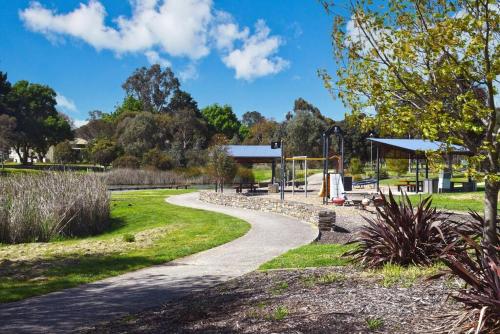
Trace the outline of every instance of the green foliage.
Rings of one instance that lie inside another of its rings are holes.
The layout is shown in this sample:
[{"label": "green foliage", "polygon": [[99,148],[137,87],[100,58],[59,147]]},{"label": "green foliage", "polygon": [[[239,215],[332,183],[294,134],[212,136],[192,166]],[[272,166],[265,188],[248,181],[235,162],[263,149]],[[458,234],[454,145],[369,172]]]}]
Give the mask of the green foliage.
[{"label": "green foliage", "polygon": [[123,235],[123,240],[126,242],[135,242],[135,235],[131,233],[127,233]]},{"label": "green foliage", "polygon": [[124,155],[115,159],[112,163],[113,168],[137,169],[140,168],[140,161],[137,157],[129,155]]},{"label": "green foliage", "polygon": [[150,150],[144,155],[143,160],[143,165],[154,168],[160,170],[168,170],[173,168],[173,164],[172,159],[169,155],[162,151],[156,148]]},{"label": "green foliage", "polygon": [[256,111],[247,111],[249,112],[245,112],[242,116],[242,125],[247,126],[245,127],[250,128],[256,124],[260,122],[265,120],[265,118],[260,112]]},{"label": "green foliage", "polygon": [[355,157],[352,157],[349,163],[349,172],[353,175],[358,175],[363,173],[363,166],[360,159]]},{"label": "green foliage", "polygon": [[326,129],[327,125],[324,120],[323,120],[313,113],[301,110],[297,110],[291,119],[289,119],[285,126],[286,136],[286,143],[285,148],[288,155],[298,155],[319,156],[321,153],[321,146],[320,142],[322,134]]},{"label": "green foliage", "polygon": [[172,70],[168,67],[162,70],[159,64],[154,64],[148,68],[144,67],[138,68],[131,76],[130,75],[122,86],[128,96],[132,96],[141,103],[144,111],[159,113],[160,112],[169,112],[169,103],[175,93],[179,90],[180,84],[178,80],[175,76]]},{"label": "green foliage", "polygon": [[218,184],[222,185],[224,181],[228,181],[233,179],[236,173],[237,168],[233,158],[229,156],[225,147],[221,146],[214,146],[209,149],[207,168],[207,172]]},{"label": "green foliage", "polygon": [[16,119],[7,115],[0,114],[0,158],[3,162],[3,155],[8,156],[9,151],[11,146],[13,142],[14,135],[14,131],[16,126]]},{"label": "green foliage", "polygon": [[386,162],[387,168],[390,172],[394,172],[398,176],[404,175],[408,172],[409,164],[408,159],[386,159]]},{"label": "green foliage", "polygon": [[54,158],[55,162],[65,164],[71,163],[75,161],[76,159],[76,153],[73,149],[69,141],[65,141],[61,142],[54,147]]},{"label": "green foliage", "polygon": [[112,161],[116,159],[119,153],[119,149],[114,141],[107,139],[98,139],[89,145],[89,150],[88,148],[92,162],[106,166],[110,165]]},{"label": "green foliage", "polygon": [[[326,8],[335,13],[334,27],[332,35],[335,59],[338,65],[334,83],[332,76],[325,71],[320,71],[326,87],[341,99],[354,115],[359,115],[369,109],[375,110],[371,117],[367,117],[362,121],[366,130],[376,129],[385,136],[405,137],[409,135],[431,140],[440,140],[448,144],[461,144],[471,152],[472,172],[485,175],[485,183],[485,237],[494,245],[500,244],[495,235],[500,175],[500,138],[498,132],[496,99],[498,94],[495,82],[500,74],[500,47],[498,49],[500,12],[495,1],[452,0],[448,1],[430,0],[411,2],[390,1],[390,5],[381,7],[369,0],[360,0],[350,4],[347,10],[337,11],[336,2],[322,1]],[[351,29],[344,28],[348,21]]]},{"label": "green foliage", "polygon": [[118,142],[126,154],[133,155],[140,158],[149,150],[155,147],[156,139],[161,133],[157,125],[156,119],[154,115],[150,113],[141,113],[132,118],[127,118],[120,122],[118,126]]},{"label": "green foliage", "polygon": [[212,104],[202,109],[201,112],[208,124],[212,129],[216,133],[220,133],[224,134],[228,138],[232,138],[236,133],[237,135],[241,125],[234,112],[233,111],[231,106],[227,105]]},{"label": "green foliage", "polygon": [[367,326],[370,331],[374,331],[379,329],[382,328],[382,327],[384,323],[383,319],[377,318],[367,318],[366,321]]},{"label": "green foliage", "polygon": [[30,83],[23,80],[14,84],[8,94],[5,98],[8,102],[8,107],[4,111],[8,115],[15,118],[16,124],[16,129],[12,139],[13,145],[19,152],[22,163],[27,163],[30,149],[36,150],[40,157],[45,156],[49,146],[63,140],[72,138],[73,136],[69,123],[66,118],[59,114],[56,109],[56,92],[48,86]]},{"label": "green foliage", "polygon": [[287,307],[282,305],[278,305],[280,306],[277,306],[272,315],[272,319],[276,321],[280,321],[284,319],[289,315],[289,311]]},{"label": "green foliage", "polygon": [[244,140],[244,144],[251,145],[269,145],[273,141],[277,141],[278,137],[279,124],[277,122],[264,119],[250,127],[249,132]]}]

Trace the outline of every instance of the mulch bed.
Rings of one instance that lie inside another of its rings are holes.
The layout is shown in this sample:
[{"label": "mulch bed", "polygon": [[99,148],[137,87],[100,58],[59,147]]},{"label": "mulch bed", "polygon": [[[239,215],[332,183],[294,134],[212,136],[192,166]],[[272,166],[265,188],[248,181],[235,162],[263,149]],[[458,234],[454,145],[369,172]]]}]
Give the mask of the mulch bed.
[{"label": "mulch bed", "polygon": [[[170,302],[159,308],[132,315],[95,327],[89,333],[375,333],[430,333],[438,324],[433,317],[458,307],[447,296],[450,291],[445,279],[418,282],[410,287],[397,286],[385,287],[380,284],[379,278],[365,275],[353,267],[331,267],[300,270],[280,270],[264,272],[254,272],[220,285],[201,293],[195,293],[180,300]],[[375,328],[368,326],[376,322]]]}]

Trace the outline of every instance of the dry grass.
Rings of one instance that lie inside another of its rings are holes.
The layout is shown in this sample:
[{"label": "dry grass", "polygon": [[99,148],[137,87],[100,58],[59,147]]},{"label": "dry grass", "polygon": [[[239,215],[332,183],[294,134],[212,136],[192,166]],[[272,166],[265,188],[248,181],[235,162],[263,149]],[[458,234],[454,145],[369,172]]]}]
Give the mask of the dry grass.
[{"label": "dry grass", "polygon": [[143,169],[114,169],[102,175],[108,185],[181,185],[202,184],[207,183],[206,177],[202,176],[189,176],[185,174],[171,171],[145,170]]},{"label": "dry grass", "polygon": [[106,184],[97,175],[86,175],[71,173],[46,173],[39,175],[22,175],[0,178],[0,243],[46,242],[58,237],[79,236],[97,234],[105,230],[109,223],[109,195],[106,188]]}]

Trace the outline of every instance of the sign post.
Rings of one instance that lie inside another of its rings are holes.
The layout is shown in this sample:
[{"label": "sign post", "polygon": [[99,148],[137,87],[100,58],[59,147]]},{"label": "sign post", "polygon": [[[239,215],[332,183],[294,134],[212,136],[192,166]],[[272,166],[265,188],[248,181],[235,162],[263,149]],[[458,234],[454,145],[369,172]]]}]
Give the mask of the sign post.
[{"label": "sign post", "polygon": [[281,140],[276,142],[271,142],[271,148],[274,149],[281,149],[281,159],[280,163],[281,163],[280,173],[281,177],[280,184],[280,197],[281,201],[284,201],[284,190],[286,182],[285,181],[286,172],[285,167],[284,145],[284,142],[285,141]]}]

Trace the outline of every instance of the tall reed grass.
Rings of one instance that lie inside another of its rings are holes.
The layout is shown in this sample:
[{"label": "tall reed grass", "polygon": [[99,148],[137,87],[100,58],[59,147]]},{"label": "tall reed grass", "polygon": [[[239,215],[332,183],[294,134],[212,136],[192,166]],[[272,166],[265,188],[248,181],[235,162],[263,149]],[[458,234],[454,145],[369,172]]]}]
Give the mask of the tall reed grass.
[{"label": "tall reed grass", "polygon": [[61,236],[81,236],[99,234],[109,226],[110,198],[105,182],[98,175],[90,174],[78,174],[77,173],[45,173],[38,175],[20,175],[4,177],[0,177],[0,243],[46,242]]},{"label": "tall reed grass", "polygon": [[181,185],[204,184],[208,183],[209,181],[207,177],[202,175],[191,174],[186,172],[166,171],[138,169],[112,169],[112,170],[103,174],[102,175],[108,185]]}]

